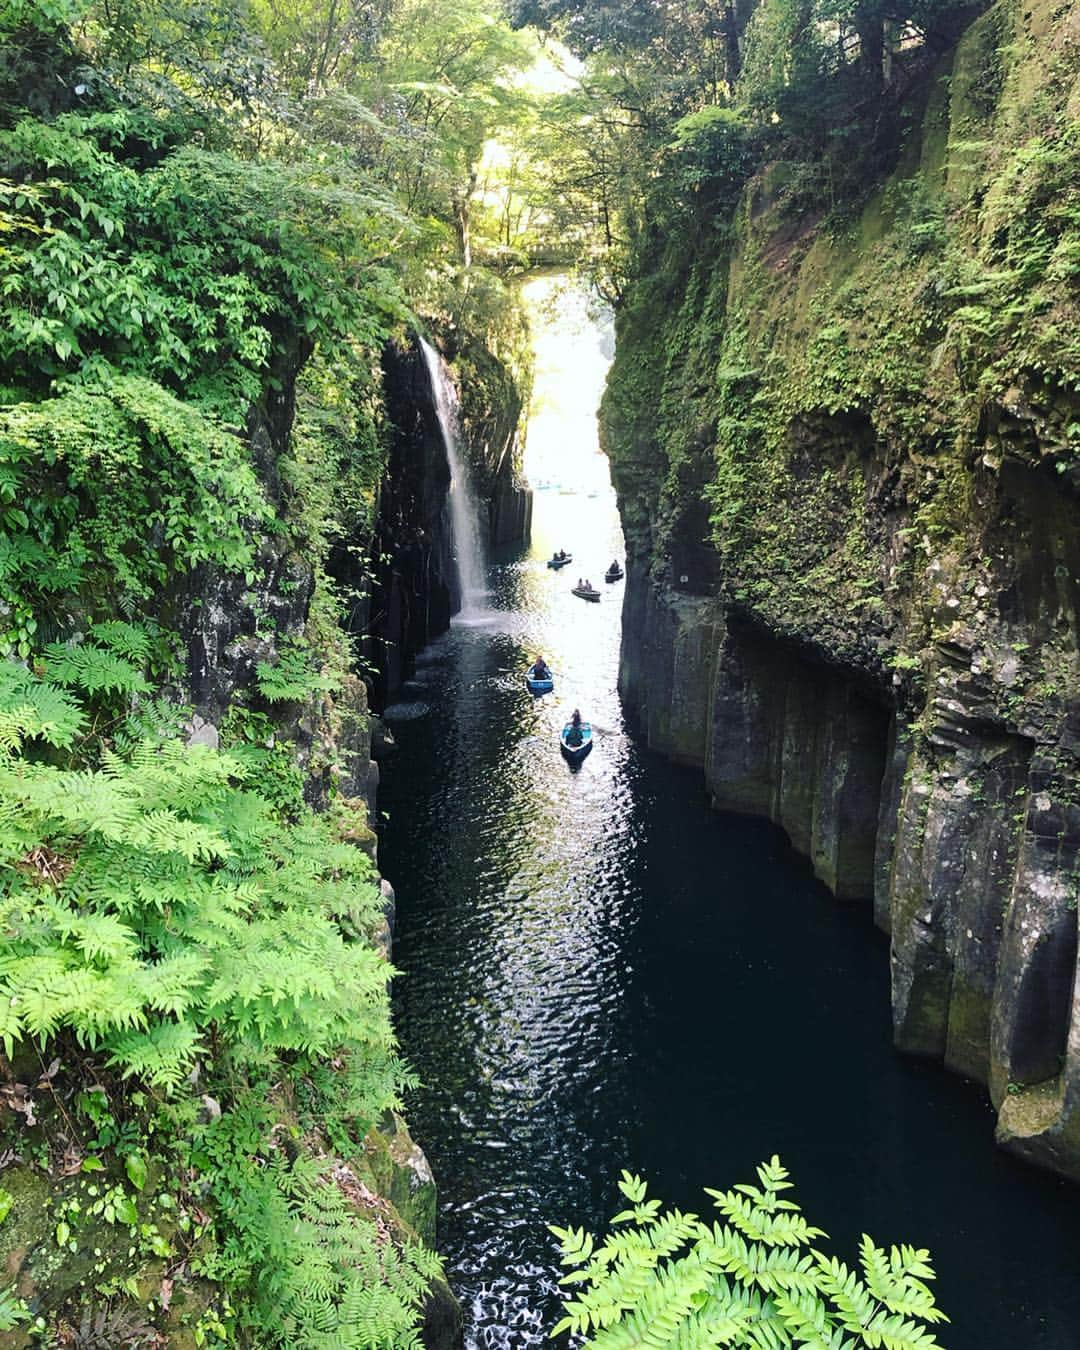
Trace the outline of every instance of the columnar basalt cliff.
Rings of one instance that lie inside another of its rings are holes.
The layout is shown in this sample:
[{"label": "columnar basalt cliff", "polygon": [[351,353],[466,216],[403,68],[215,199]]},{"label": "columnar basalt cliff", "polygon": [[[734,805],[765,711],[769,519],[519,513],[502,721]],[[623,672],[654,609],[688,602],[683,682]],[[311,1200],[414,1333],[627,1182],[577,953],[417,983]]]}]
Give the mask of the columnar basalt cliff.
[{"label": "columnar basalt cliff", "polygon": [[1080,14],[1073,5],[1003,0],[975,21],[923,85],[911,132],[890,176],[843,230],[798,208],[783,164],[759,172],[737,208],[731,244],[708,249],[688,239],[661,246],[624,307],[602,422],[626,529],[629,565],[621,685],[654,747],[702,768],[717,808],[766,814],[781,824],[837,896],[867,900],[891,937],[894,1034],[900,1050],[935,1057],[990,1087],[1001,1142],[1029,1159],[1080,1179],[1080,999],[1077,987],[1077,903],[1080,886],[1078,591],[1080,584],[1080,308],[1077,297]]}]

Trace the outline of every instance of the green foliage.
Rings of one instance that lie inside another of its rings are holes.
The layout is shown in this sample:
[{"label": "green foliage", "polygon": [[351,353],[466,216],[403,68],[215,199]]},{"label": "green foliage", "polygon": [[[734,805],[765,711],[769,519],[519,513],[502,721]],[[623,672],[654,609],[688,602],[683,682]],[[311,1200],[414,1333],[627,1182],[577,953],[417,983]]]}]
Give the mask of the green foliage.
[{"label": "green foliage", "polygon": [[[97,0],[16,0],[0,7],[0,900],[0,1043],[8,1055],[40,1049],[71,1075],[93,1200],[57,1210],[52,1231],[64,1258],[88,1239],[87,1216],[132,1228],[131,1270],[115,1264],[96,1292],[110,1303],[70,1313],[76,1339],[97,1345],[144,1333],[144,1315],[114,1301],[133,1292],[141,1258],[178,1259],[167,1280],[201,1256],[218,1293],[194,1326],[195,1339],[296,1346],[412,1347],[423,1293],[439,1266],[394,1229],[386,1208],[334,1165],[310,1166],[302,1156],[330,1145],[350,1157],[411,1078],[396,1057],[388,1009],[389,968],[370,939],[382,920],[379,896],[357,819],[317,818],[303,801],[315,773],[281,729],[307,699],[336,727],[347,713],[325,698],[357,670],[344,616],[356,611],[387,449],[380,351],[420,306],[450,332],[473,326],[514,356],[522,347],[514,294],[495,273],[469,269],[468,240],[487,228],[476,175],[486,142],[530,101],[516,77],[535,52],[532,38],[512,32],[489,0],[426,0],[281,5],[220,0],[102,4]],[[187,712],[175,704],[180,643],[157,623],[189,628],[182,607],[219,584],[263,625],[265,591],[299,601],[297,583],[262,570],[293,549],[316,579],[302,635],[257,668],[253,700],[271,714],[234,705],[222,725],[225,753],[181,744]],[[161,1234],[140,1211],[181,1205],[181,1236]],[[273,1117],[237,1126],[252,1092],[275,1099]],[[0,1329],[23,1316],[19,1302],[0,1292]],[[175,1162],[178,1197],[160,1193],[159,1175]]]},{"label": "green foliage", "polygon": [[38,739],[60,749],[69,749],[88,721],[80,702],[66,690],[40,678],[25,667],[11,660],[0,661],[0,750],[10,752],[19,750],[25,741]]},{"label": "green foliage", "polygon": [[[7,1056],[32,1043],[48,1056],[72,1040],[105,1066],[173,1102],[172,1144],[202,1173],[213,1203],[216,1250],[205,1257],[202,1274],[234,1293],[234,1320],[266,1345],[413,1348],[420,1304],[439,1267],[437,1258],[388,1229],[374,1197],[340,1165],[285,1159],[266,1107],[246,1086],[271,1072],[294,1078],[317,1127],[351,1153],[411,1079],[396,1059],[388,1009],[388,965],[361,934],[377,927],[382,907],[371,861],[302,805],[300,777],[287,751],[269,797],[256,790],[268,773],[250,774],[246,758],[160,738],[140,740],[122,753],[94,734],[99,717],[146,693],[142,668],[117,653],[151,661],[154,636],[120,620],[95,626],[94,641],[46,646],[40,674],[10,660],[0,665],[0,722],[8,755],[0,770],[0,1038]],[[149,1255],[169,1256],[173,1248],[154,1226],[141,1223],[135,1198],[151,1189],[151,1159],[164,1145],[120,1115],[99,1083],[79,1094],[75,1106],[89,1125],[82,1171],[103,1171],[112,1155],[126,1180],[94,1187],[87,1202],[58,1212],[57,1243],[75,1251],[81,1226],[94,1216],[138,1230]],[[235,1108],[199,1131],[185,1105],[192,1072]],[[237,720],[240,744],[254,754],[270,722],[249,712]],[[0,1323],[15,1326],[22,1304],[0,1294]]]},{"label": "green foliage", "polygon": [[429,1283],[441,1269],[437,1258],[417,1244],[392,1234],[370,1195],[345,1167],[309,1158],[291,1161],[274,1145],[266,1109],[249,1099],[203,1131],[193,1156],[208,1175],[220,1211],[223,1236],[219,1251],[206,1262],[206,1273],[248,1293],[241,1322],[259,1331],[261,1343],[292,1347],[333,1346],[356,1350],[409,1350],[420,1345],[416,1317]]},{"label": "green foliage", "polygon": [[295,757],[295,747],[281,737],[269,716],[234,703],[223,721],[221,728],[222,746],[241,767],[245,786],[269,803],[277,813],[286,819],[294,820],[303,798],[304,777]]},{"label": "green foliage", "polygon": [[0,412],[0,498],[8,501],[0,543],[0,598],[11,614],[28,616],[5,634],[8,646],[26,656],[44,619],[59,627],[72,595],[80,595],[91,609],[108,614],[122,603],[144,602],[170,578],[209,561],[239,572],[251,568],[254,557],[252,530],[272,518],[244,444],[210,417],[143,377],[105,374],[94,384],[36,403],[21,403]]},{"label": "green foliage", "polygon": [[[369,860],[350,846],[335,843],[326,825],[310,815],[284,830],[263,799],[244,789],[240,764],[204,747],[144,742],[125,757],[105,748],[97,772],[15,759],[0,768],[0,909],[7,939],[0,963],[0,1032],[9,1053],[25,1038],[43,1043],[66,1029],[121,1069],[164,1089],[175,1089],[206,1047],[206,1033],[224,1034],[239,1060],[273,1051],[328,1053],[346,1042],[378,1064],[392,1051],[385,1001],[386,968],[371,949],[346,942],[332,916],[346,910],[375,914],[379,903]],[[6,681],[0,715],[19,730],[11,745],[32,734],[63,748],[82,723],[65,687],[25,676]],[[83,647],[81,664],[62,652],[58,664],[68,684],[99,686],[98,655]],[[46,716],[41,690],[56,703]]]},{"label": "green foliage", "polygon": [[697,208],[715,212],[732,209],[753,165],[753,155],[747,126],[740,113],[729,107],[707,105],[688,114],[675,123],[673,145],[675,153],[674,179],[680,192],[695,194],[699,199]]},{"label": "green foliage", "polygon": [[619,1188],[629,1205],[612,1220],[619,1227],[600,1242],[582,1230],[551,1229],[560,1242],[562,1264],[571,1269],[562,1282],[576,1290],[552,1336],[568,1331],[587,1338],[585,1344],[598,1347],[669,1346],[690,1350],[713,1346],[754,1346],[769,1350],[790,1346],[813,1346],[825,1350],[932,1350],[938,1343],[928,1326],[947,1320],[937,1307],[926,1281],[934,1278],[927,1251],[906,1246],[882,1249],[864,1234],[857,1271],[813,1245],[826,1234],[808,1223],[794,1202],[783,1195],[792,1186],[778,1157],[757,1168],[758,1185],[739,1185],[726,1192],[708,1191],[721,1218],[710,1223],[679,1211],[661,1212],[660,1201],[648,1199],[644,1181],[624,1171]]},{"label": "green foliage", "polygon": [[6,1285],[0,1285],[0,1333],[9,1331],[30,1320],[29,1310],[24,1300],[16,1294],[12,1288]]},{"label": "green foliage", "polygon": [[515,77],[531,63],[536,48],[528,35],[512,31],[490,0],[397,0],[392,23],[385,26],[377,52],[381,77],[367,84],[368,99],[378,109],[396,102],[414,133],[406,141],[387,147],[389,163],[410,207],[453,223],[456,203],[469,194],[469,178],[478,166],[485,143],[512,117],[525,95]]},{"label": "green foliage", "polygon": [[124,373],[144,376],[237,423],[260,394],[268,367],[294,334],[316,339],[377,334],[403,312],[392,273],[371,260],[406,223],[389,198],[369,184],[344,187],[316,164],[244,160],[190,146],[174,149],[150,167],[142,166],[148,140],[168,140],[174,129],[125,112],[64,115],[49,125],[28,117],[0,137],[0,157],[9,170],[1,201],[6,245],[0,257],[0,291],[5,334],[0,353],[14,383],[40,389],[47,378],[89,379],[105,363]]},{"label": "green foliage", "polygon": [[311,668],[309,651],[299,646],[284,646],[274,662],[259,662],[256,668],[259,691],[264,698],[271,702],[301,701],[320,691],[331,691],[338,686],[334,679],[320,674]]}]

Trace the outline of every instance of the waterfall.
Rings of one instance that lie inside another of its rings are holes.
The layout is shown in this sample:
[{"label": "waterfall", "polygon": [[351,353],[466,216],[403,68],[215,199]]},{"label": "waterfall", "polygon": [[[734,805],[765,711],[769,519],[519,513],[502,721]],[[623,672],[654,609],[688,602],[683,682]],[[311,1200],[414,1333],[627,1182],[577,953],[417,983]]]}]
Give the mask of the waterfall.
[{"label": "waterfall", "polygon": [[473,488],[461,439],[459,405],[457,391],[438,352],[421,337],[420,346],[429,376],[451,478],[449,497],[450,514],[461,599],[460,604],[461,614],[468,616],[486,609],[486,572],[480,506]]}]

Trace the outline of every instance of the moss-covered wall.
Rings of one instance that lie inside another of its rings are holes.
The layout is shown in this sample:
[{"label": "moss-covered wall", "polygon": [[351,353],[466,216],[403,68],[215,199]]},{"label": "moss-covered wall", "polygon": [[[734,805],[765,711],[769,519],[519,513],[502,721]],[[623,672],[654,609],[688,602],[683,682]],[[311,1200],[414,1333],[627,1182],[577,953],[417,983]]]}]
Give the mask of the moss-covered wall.
[{"label": "moss-covered wall", "polygon": [[839,894],[874,896],[877,920],[892,933],[895,1036],[902,1049],[936,1056],[990,1084],[1004,1140],[1032,1158],[1080,1177],[1080,1017],[1075,1016],[1076,915],[1080,864],[1078,600],[1080,587],[1080,12],[1055,0],[1001,0],[975,22],[908,100],[909,131],[891,176],[846,217],[798,205],[791,166],[773,163],[754,178],[733,217],[657,247],[619,315],[617,353],[602,411],[602,433],[620,497],[630,562],[621,686],[657,747],[702,764],[718,806],[772,814]]}]

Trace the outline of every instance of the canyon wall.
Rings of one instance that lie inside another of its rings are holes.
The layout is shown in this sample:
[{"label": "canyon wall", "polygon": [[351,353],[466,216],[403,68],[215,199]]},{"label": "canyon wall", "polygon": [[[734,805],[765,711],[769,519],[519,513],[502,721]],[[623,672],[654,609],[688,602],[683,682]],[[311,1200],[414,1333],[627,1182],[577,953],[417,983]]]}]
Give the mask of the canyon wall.
[{"label": "canyon wall", "polygon": [[620,688],[655,748],[701,768],[717,808],[763,814],[780,823],[837,896],[867,903],[891,938],[894,1036],[900,1050],[933,1057],[990,1087],[1002,1143],[1033,1161],[1080,1179],[1080,1000],[1077,996],[1077,903],[1080,892],[1080,669],[1078,651],[1080,443],[1077,146],[1080,141],[1080,16],[1074,7],[1002,0],[976,21],[908,98],[912,126],[890,174],[856,215],[840,225],[802,207],[787,165],[762,170],[744,193],[729,232],[694,231],[660,244],[619,315],[617,355],[601,415],[620,500],[629,557]]}]

